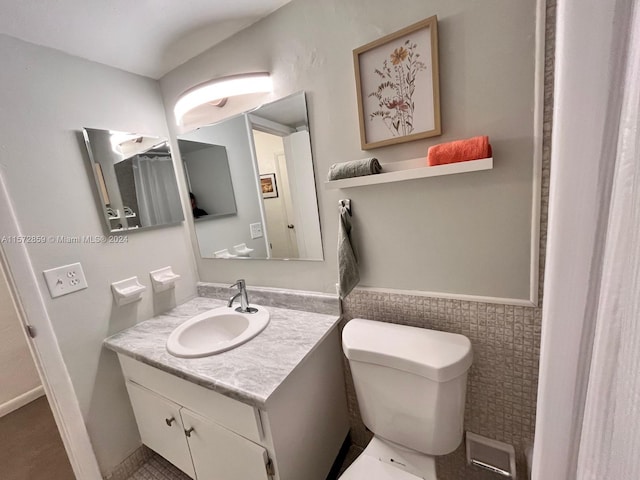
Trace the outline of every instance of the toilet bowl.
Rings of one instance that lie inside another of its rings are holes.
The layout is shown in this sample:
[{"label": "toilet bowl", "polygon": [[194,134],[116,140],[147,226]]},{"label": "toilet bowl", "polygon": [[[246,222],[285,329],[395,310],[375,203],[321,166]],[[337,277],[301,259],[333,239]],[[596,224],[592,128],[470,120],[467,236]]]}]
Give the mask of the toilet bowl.
[{"label": "toilet bowl", "polygon": [[436,480],[435,457],[453,452],[462,441],[464,408],[467,374],[472,362],[471,342],[462,335],[362,319],[352,319],[343,330],[343,350],[349,362],[363,422],[375,435],[357,460],[345,471],[339,480]]}]

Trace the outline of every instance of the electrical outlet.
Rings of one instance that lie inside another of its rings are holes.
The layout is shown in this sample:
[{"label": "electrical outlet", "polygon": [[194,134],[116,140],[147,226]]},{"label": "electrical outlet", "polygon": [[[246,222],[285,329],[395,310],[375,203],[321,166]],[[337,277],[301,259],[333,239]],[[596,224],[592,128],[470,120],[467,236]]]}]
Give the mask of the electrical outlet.
[{"label": "electrical outlet", "polygon": [[250,224],[250,230],[251,238],[254,239],[263,237],[263,233],[262,224],[258,222],[259,223],[254,223]]},{"label": "electrical outlet", "polygon": [[87,288],[88,287],[85,276],[80,263],[76,263],[43,271],[44,277],[52,298],[54,298]]}]

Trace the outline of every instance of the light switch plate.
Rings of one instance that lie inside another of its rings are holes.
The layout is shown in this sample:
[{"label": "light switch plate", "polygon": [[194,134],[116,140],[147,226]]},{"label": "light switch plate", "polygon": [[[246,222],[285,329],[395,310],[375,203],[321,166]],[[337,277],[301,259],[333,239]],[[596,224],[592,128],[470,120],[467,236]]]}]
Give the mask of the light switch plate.
[{"label": "light switch plate", "polygon": [[68,265],[59,267],[43,271],[45,280],[52,298],[54,298],[88,288],[85,276],[80,263],[75,263]]},{"label": "light switch plate", "polygon": [[262,225],[259,221],[258,223],[254,223],[250,224],[250,230],[251,238],[254,239],[263,237],[263,232]]}]

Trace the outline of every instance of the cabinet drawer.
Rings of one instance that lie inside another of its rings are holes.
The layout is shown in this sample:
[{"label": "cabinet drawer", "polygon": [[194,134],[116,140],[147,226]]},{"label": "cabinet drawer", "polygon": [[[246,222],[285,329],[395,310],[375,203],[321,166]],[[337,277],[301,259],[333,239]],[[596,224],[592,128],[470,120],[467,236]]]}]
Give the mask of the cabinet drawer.
[{"label": "cabinet drawer", "polygon": [[253,407],[165,372],[123,355],[118,355],[125,378],[151,390],[194,412],[215,422],[257,443],[262,443],[263,437],[258,410]]}]

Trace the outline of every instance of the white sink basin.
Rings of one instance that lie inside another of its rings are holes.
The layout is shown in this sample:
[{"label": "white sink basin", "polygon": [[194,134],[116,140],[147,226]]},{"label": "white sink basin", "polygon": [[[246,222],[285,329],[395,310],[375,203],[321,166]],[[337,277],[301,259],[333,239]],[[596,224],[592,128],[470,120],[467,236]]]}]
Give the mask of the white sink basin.
[{"label": "white sink basin", "polygon": [[248,341],[253,338],[265,329],[269,322],[270,316],[268,311],[263,307],[251,305],[259,311],[255,313],[246,313],[236,312],[234,308],[224,307],[216,308],[195,316],[178,327],[170,335],[167,342],[167,350],[174,356],[185,358],[198,358],[223,352],[234,348]]}]

